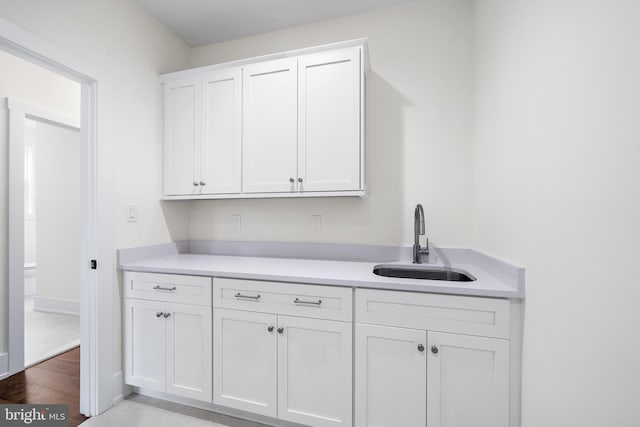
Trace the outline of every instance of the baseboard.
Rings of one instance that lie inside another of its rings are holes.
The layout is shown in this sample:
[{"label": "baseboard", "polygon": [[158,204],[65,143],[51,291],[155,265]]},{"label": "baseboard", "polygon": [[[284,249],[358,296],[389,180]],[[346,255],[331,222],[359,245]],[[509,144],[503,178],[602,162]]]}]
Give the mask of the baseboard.
[{"label": "baseboard", "polygon": [[119,402],[125,398],[132,393],[132,387],[124,383],[124,376],[122,371],[119,371],[113,374],[113,383],[112,381],[114,393],[113,406]]},{"label": "baseboard", "polygon": [[9,364],[8,353],[0,353],[0,380],[5,378],[9,376]]},{"label": "baseboard", "polygon": [[71,315],[80,315],[80,302],[77,300],[72,300],[50,297],[34,296],[34,311],[46,312]]}]

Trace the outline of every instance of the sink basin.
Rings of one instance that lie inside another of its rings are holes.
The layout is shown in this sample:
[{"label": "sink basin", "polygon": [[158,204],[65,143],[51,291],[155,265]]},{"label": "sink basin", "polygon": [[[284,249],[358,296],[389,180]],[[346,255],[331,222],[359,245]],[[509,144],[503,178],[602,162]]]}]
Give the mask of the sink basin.
[{"label": "sink basin", "polygon": [[468,282],[475,281],[476,278],[463,270],[452,268],[424,267],[396,265],[378,265],[374,267],[373,273],[380,276],[402,278],[434,280],[461,282]]}]

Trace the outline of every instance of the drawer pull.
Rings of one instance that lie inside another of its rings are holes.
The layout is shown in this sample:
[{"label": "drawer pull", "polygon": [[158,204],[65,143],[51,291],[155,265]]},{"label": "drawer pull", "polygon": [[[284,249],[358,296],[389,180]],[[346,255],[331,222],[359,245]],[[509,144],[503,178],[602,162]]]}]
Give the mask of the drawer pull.
[{"label": "drawer pull", "polygon": [[240,298],[256,300],[256,301],[260,299],[261,297],[261,295],[259,294],[255,296],[244,295],[239,293],[235,293],[235,298]]},{"label": "drawer pull", "polygon": [[152,288],[155,290],[171,291],[175,291],[177,289],[174,285],[172,288],[167,288],[159,286],[161,285],[157,285]]},{"label": "drawer pull", "polygon": [[300,300],[299,298],[295,298],[294,303],[297,304],[315,305],[320,306],[322,302],[320,299],[316,301],[310,301]]}]

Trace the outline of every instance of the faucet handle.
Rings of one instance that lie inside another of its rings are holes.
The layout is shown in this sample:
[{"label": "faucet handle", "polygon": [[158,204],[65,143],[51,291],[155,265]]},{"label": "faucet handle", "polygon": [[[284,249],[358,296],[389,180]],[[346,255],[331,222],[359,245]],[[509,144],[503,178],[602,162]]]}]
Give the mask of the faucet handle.
[{"label": "faucet handle", "polygon": [[419,249],[419,253],[424,255],[428,255],[429,253],[429,240],[427,236],[426,240],[426,244],[425,245],[420,247]]}]

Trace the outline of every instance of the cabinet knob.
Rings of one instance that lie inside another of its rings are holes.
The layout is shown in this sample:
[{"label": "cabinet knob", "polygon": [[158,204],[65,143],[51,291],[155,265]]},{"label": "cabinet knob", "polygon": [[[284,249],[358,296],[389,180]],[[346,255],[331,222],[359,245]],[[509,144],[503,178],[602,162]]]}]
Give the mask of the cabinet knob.
[{"label": "cabinet knob", "polygon": [[207,184],[205,182],[201,181],[200,181],[199,185],[201,186],[205,186]]},{"label": "cabinet knob", "polygon": [[161,312],[157,312],[156,315],[157,318],[159,318],[165,313]]},{"label": "cabinet knob", "polygon": [[438,347],[436,347],[435,345],[431,347],[431,351],[433,354],[437,354],[439,351]]},{"label": "cabinet knob", "polygon": [[199,185],[197,181],[196,183],[194,180],[193,185],[195,187],[197,187]]},{"label": "cabinet knob", "polygon": [[299,176],[298,181],[300,183],[304,182],[303,181],[303,178],[300,178]]},{"label": "cabinet knob", "polygon": [[277,331],[279,334],[283,334],[284,330],[284,328],[283,327],[279,327],[277,330]]},{"label": "cabinet knob", "polygon": [[419,352],[423,352],[425,349],[424,345],[423,344],[419,344],[417,347],[417,348]]},{"label": "cabinet knob", "polygon": [[169,317],[171,314],[172,313],[164,313],[164,317],[165,319]]},{"label": "cabinet knob", "polygon": [[274,330],[274,326],[269,326],[268,328],[268,332],[273,332]]},{"label": "cabinet knob", "polygon": [[295,181],[294,178],[290,177],[292,178],[289,178],[289,182],[292,183],[296,182]]}]

